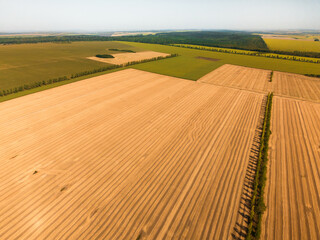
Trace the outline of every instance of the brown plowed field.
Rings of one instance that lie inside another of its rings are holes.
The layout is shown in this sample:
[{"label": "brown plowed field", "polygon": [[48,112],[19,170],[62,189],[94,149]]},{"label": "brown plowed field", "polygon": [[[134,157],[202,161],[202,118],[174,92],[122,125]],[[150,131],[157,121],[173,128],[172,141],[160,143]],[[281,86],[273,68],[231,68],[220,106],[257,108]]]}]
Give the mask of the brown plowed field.
[{"label": "brown plowed field", "polygon": [[320,102],[320,79],[318,78],[307,77],[302,75],[288,73],[278,72],[274,72],[272,84],[272,88],[275,94],[280,96],[284,96],[297,98],[306,100],[310,100]]},{"label": "brown plowed field", "polygon": [[254,91],[258,92],[267,93],[271,88],[271,83],[269,82],[269,78],[272,71],[266,70],[258,69],[226,64],[213,71],[199,79],[200,82],[229,87]]},{"label": "brown plowed field", "polygon": [[272,110],[270,148],[270,152],[266,190],[265,194],[267,209],[263,217],[262,235],[260,239],[277,239],[281,240],[286,239],[320,239],[320,170],[319,166],[320,162],[320,104],[275,97]]},{"label": "brown plowed field", "polygon": [[103,62],[111,64],[115,64],[117,65],[124,64],[130,62],[145,60],[154,58],[159,57],[165,57],[170,55],[171,54],[157,52],[151,51],[142,51],[144,52],[128,53],[121,53],[113,54],[111,55],[115,57],[113,58],[104,58],[92,57],[88,57],[88,59],[94,60],[96,61]]},{"label": "brown plowed field", "polygon": [[0,239],[136,239],[141,234],[142,238],[153,239],[230,239],[236,221],[252,143],[264,95],[189,81],[136,70],[128,69],[59,87],[5,102],[0,104],[0,166]]}]

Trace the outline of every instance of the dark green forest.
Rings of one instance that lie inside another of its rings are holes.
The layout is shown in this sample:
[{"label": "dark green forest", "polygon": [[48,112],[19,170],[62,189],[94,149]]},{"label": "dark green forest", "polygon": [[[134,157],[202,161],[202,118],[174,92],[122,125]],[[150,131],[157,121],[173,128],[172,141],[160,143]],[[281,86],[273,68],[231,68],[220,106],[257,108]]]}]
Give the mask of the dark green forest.
[{"label": "dark green forest", "polygon": [[231,32],[201,31],[189,32],[180,32],[160,33],[153,35],[146,35],[124,36],[117,40],[122,40],[126,41],[147,43],[164,44],[190,44],[206,46],[215,47],[220,47],[240,49],[247,50],[269,50],[265,42],[260,36],[242,32]]}]

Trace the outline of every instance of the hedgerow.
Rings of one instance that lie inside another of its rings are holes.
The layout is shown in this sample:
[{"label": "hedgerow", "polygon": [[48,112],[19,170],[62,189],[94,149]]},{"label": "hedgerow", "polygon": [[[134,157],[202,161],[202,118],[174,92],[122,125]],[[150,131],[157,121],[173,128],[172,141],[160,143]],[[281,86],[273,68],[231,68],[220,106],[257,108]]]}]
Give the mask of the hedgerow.
[{"label": "hedgerow", "polygon": [[289,52],[271,51],[265,51],[253,50],[255,51],[247,50],[246,51],[239,49],[234,49],[220,48],[204,46],[191,45],[187,44],[170,44],[170,46],[180,47],[185,48],[200,50],[216,52],[233,54],[244,55],[252,56],[269,58],[286,60],[304,62],[311,63],[320,64],[320,59],[316,59],[316,58],[320,58],[320,55],[315,56],[314,55],[312,59],[311,56],[303,56],[303,53],[301,56],[293,55]]},{"label": "hedgerow", "polygon": [[251,203],[250,218],[249,216],[248,230],[246,238],[247,240],[256,239],[260,239],[262,218],[263,214],[266,209],[266,206],[264,200],[264,192],[267,176],[268,151],[270,134],[271,134],[270,127],[271,113],[273,93],[268,93],[267,101],[263,126],[261,137],[259,152],[256,171],[253,188],[253,193]]},{"label": "hedgerow", "polygon": [[271,71],[270,75],[269,82],[272,82],[273,78],[273,71]]}]

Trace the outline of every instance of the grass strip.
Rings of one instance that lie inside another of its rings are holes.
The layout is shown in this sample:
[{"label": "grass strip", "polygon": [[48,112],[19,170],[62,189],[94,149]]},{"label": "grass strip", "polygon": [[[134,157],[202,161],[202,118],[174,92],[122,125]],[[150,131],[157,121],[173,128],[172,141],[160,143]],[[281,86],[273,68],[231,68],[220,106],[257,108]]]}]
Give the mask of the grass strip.
[{"label": "grass strip", "polygon": [[253,188],[254,189],[252,198],[248,229],[246,240],[256,239],[255,240],[260,239],[262,218],[263,214],[266,209],[266,206],[264,200],[264,191],[266,182],[267,174],[268,152],[270,133],[271,135],[270,126],[271,114],[273,93],[269,93],[267,99],[263,127],[261,137],[259,152],[256,171]]}]

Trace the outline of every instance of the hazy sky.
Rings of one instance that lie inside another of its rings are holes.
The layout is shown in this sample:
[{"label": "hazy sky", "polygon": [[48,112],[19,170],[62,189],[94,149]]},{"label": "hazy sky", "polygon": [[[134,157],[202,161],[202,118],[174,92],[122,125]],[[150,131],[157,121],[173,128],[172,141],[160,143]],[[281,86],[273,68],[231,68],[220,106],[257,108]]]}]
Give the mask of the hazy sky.
[{"label": "hazy sky", "polygon": [[35,31],[103,31],[126,30],[175,29],[236,29],[245,30],[250,29],[254,30],[261,29],[320,29],[320,0],[196,0],[92,0],[0,0],[0,32]]}]

